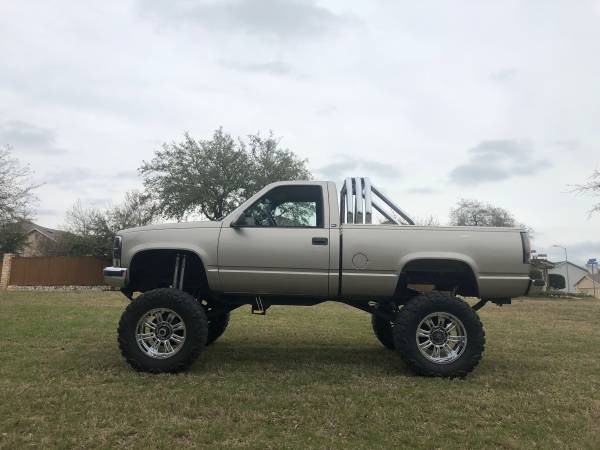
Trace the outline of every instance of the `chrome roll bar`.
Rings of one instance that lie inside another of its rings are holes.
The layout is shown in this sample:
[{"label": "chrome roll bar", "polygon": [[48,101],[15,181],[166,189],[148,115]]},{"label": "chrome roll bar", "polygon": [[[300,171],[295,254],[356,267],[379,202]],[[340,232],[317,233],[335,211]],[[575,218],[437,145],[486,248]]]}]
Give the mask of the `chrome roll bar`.
[{"label": "chrome roll bar", "polygon": [[[414,225],[414,222],[406,212],[404,211],[380,190],[373,185],[367,177],[347,177],[340,192],[341,222],[349,224],[372,224],[372,213],[373,208],[391,222],[400,225]],[[379,201],[384,203],[402,219],[404,223],[400,222],[386,211],[385,208]]]}]

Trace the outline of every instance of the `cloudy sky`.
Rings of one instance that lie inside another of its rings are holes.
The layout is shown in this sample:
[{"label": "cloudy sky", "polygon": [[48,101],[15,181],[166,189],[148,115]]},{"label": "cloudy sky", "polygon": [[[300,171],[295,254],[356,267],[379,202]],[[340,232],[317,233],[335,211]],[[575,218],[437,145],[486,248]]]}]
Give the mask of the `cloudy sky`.
[{"label": "cloudy sky", "polygon": [[571,186],[584,181],[600,163],[600,1],[403,1],[381,0],[367,2],[292,0],[169,0],[81,2],[44,0],[0,3],[0,144],[11,144],[17,157],[30,164],[40,182],[37,222],[50,227],[62,225],[65,210],[76,200],[99,206],[119,201],[126,190],[142,186],[135,170],[164,142],[179,139],[186,130],[196,137],[208,137],[218,125],[237,136],[272,129],[285,146],[307,158],[316,177],[339,181],[349,175],[369,176],[415,217],[436,216],[445,223],[450,208],[460,197],[480,199],[505,208],[536,231],[535,247],[558,260],[562,251],[550,248],[552,244],[566,245],[578,264],[600,253],[600,216],[587,217],[595,198],[570,194]]}]

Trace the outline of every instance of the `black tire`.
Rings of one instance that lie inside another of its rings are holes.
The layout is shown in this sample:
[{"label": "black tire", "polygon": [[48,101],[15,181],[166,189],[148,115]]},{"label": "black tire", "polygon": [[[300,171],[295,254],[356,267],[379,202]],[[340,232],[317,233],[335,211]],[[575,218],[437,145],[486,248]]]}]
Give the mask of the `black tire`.
[{"label": "black tire", "polygon": [[393,331],[393,323],[383,318],[373,314],[371,319],[372,325],[373,330],[375,335],[382,345],[388,349],[393,350],[395,349],[395,345]]},{"label": "black tire", "polygon": [[[481,322],[476,312],[465,302],[450,293],[433,291],[413,298],[403,307],[397,315],[393,329],[395,346],[401,357],[411,370],[420,375],[435,377],[464,377],[476,367],[480,360],[485,347],[485,333]],[[452,315],[461,321],[466,335],[466,345],[458,358],[450,362],[441,363],[432,361],[423,355],[418,346],[417,329],[422,320],[432,313],[444,313]]]},{"label": "black tire", "polygon": [[229,323],[230,317],[230,313],[226,313],[209,320],[208,325],[208,333],[206,345],[211,345],[215,341],[223,334],[227,327]]},{"label": "black tire", "polygon": [[[167,288],[160,288],[146,292],[131,302],[123,313],[118,326],[118,343],[122,354],[126,361],[135,369],[139,371],[158,373],[166,372],[173,373],[182,371],[188,368],[202,352],[206,344],[208,329],[208,321],[204,310],[200,303],[190,295],[179,290]],[[138,322],[146,313],[157,308],[168,308],[179,315],[185,326],[185,339],[180,349],[172,356],[160,359],[149,356],[138,346],[136,339],[136,330]]]}]

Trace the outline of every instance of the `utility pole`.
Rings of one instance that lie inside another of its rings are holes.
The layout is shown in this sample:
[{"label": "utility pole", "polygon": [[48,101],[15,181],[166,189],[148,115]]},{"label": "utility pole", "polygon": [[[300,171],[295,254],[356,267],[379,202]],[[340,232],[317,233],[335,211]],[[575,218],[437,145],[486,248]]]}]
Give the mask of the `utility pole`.
[{"label": "utility pole", "polygon": [[598,264],[597,259],[595,258],[590,258],[587,263],[587,264],[591,266],[592,280],[593,292],[593,296],[596,297],[596,284],[594,274],[594,266],[597,266]]}]

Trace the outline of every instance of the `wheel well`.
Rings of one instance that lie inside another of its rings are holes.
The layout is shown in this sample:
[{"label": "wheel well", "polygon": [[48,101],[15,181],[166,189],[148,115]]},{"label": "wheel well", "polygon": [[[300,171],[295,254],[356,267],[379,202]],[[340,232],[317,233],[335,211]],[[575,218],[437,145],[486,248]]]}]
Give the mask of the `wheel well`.
[{"label": "wheel well", "polygon": [[204,266],[200,258],[196,253],[189,251],[173,249],[161,249],[159,250],[148,250],[142,251],[134,255],[129,266],[129,280],[128,289],[132,291],[146,292],[153,289],[172,286],[177,255],[185,255],[186,261],[183,283],[183,290],[192,294],[208,291],[208,284],[205,271]]},{"label": "wheel well", "polygon": [[404,266],[403,272],[406,276],[406,281],[409,286],[412,285],[415,289],[419,290],[423,289],[427,286],[440,291],[454,291],[459,295],[479,297],[477,282],[473,271],[469,265],[463,261],[443,259],[419,259],[411,261]]}]

